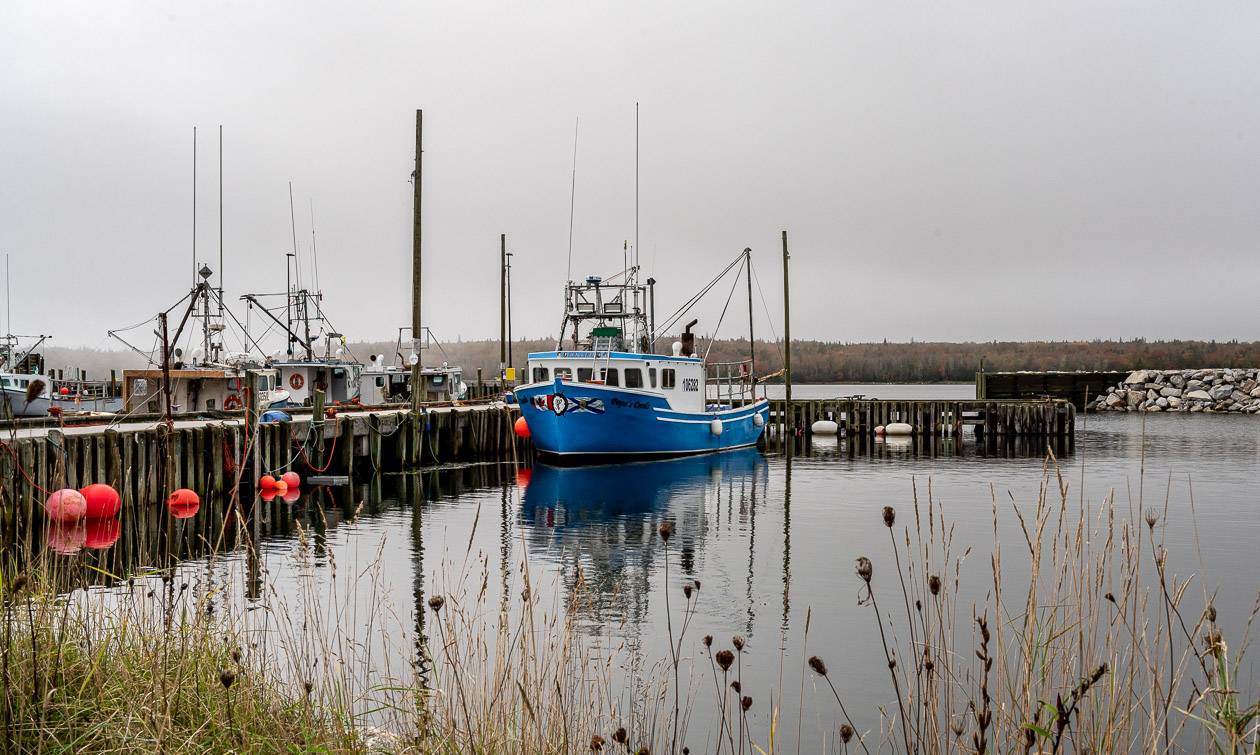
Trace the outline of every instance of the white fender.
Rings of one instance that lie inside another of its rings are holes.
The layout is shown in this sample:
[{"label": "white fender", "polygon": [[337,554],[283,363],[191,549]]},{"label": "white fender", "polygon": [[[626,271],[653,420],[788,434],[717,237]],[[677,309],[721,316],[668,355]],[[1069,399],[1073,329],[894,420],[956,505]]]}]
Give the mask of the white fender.
[{"label": "white fender", "polygon": [[710,427],[711,433],[715,436],[720,436],[723,431],[723,424],[721,420],[715,418],[710,423]]}]

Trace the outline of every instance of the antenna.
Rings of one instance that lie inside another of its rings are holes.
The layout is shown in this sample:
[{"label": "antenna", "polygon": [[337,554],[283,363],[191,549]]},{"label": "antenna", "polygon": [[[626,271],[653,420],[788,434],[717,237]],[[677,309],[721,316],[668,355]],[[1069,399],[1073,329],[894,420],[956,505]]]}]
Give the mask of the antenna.
[{"label": "antenna", "polygon": [[301,289],[300,265],[298,261],[298,248],[296,238],[296,230],[293,198],[292,183],[290,180],[289,185],[289,193],[291,217],[291,227],[293,246],[293,252],[295,267],[295,276],[297,280],[297,286]]},{"label": "antenna", "polygon": [[635,250],[634,263],[636,270],[638,266],[639,248],[639,104],[636,100],[635,107]]},{"label": "antenna", "polygon": [[6,251],[5,258],[5,272],[6,294],[6,332],[12,334],[11,319],[11,291],[10,280],[9,263],[10,255]]},{"label": "antenna", "polygon": [[219,315],[221,319],[224,313],[223,292],[222,280],[224,267],[223,260],[223,129],[221,123],[219,129],[219,271]]},{"label": "antenna", "polygon": [[571,183],[570,219],[569,228],[568,259],[568,267],[566,275],[566,283],[572,279],[571,267],[572,261],[573,236],[574,218],[575,195],[576,177],[576,165],[578,141],[578,131],[580,118],[575,117],[574,147],[573,152]]},{"label": "antenna", "polygon": [[196,210],[197,205],[196,200],[196,196],[197,182],[196,178],[197,166],[197,127],[194,125],[193,130],[192,203],[192,258],[193,284],[195,288],[197,284],[197,276],[196,241],[197,237],[196,230],[196,219],[197,215]]},{"label": "antenna", "polygon": [[314,287],[318,296],[322,296],[319,278],[318,262],[316,244],[315,220],[314,219],[313,198],[308,198],[310,205],[312,249],[312,262],[314,278]]}]

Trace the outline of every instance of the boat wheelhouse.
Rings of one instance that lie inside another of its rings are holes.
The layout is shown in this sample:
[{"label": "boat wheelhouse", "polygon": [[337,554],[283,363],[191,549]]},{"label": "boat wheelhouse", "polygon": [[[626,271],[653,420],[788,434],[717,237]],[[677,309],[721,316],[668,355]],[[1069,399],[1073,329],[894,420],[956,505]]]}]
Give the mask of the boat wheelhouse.
[{"label": "boat wheelhouse", "polygon": [[[583,283],[567,283],[564,327],[556,351],[528,354],[527,383],[514,391],[534,444],[541,456],[562,460],[596,460],[609,457],[653,458],[715,452],[757,444],[768,416],[768,401],[755,398],[750,366],[742,372],[726,370],[724,402],[708,400],[711,384],[704,360],[694,354],[693,320],[668,355],[653,353],[654,337],[644,306],[651,299],[648,288],[637,283],[637,268],[630,268],[621,283],[589,278]],[[570,349],[561,348],[570,336]]]}]

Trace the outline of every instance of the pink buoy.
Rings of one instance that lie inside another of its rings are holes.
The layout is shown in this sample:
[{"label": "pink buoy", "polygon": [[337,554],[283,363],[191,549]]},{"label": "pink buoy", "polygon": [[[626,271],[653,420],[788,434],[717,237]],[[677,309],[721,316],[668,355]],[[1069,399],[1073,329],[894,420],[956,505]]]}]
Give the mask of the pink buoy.
[{"label": "pink buoy", "polygon": [[117,491],[109,485],[101,483],[94,483],[83,488],[79,491],[83,496],[86,502],[85,516],[89,519],[107,519],[116,516],[121,508],[121,500]]},{"label": "pink buoy", "polygon": [[300,498],[301,494],[300,488],[294,487],[289,489],[282,495],[282,500],[286,503],[294,503]]},{"label": "pink buoy", "polygon": [[86,512],[87,502],[83,495],[77,490],[67,488],[53,492],[47,499],[45,503],[45,511],[48,518],[53,521],[62,522],[76,522],[83,518]]},{"label": "pink buoy", "polygon": [[513,426],[514,431],[517,436],[523,438],[530,438],[530,432],[528,424],[523,416],[516,419]]},{"label": "pink buoy", "polygon": [[86,524],[84,546],[89,549],[104,550],[114,545],[120,537],[121,527],[119,519],[89,519]]},{"label": "pink buoy", "polygon": [[288,471],[281,476],[281,480],[291,489],[299,487],[301,482],[301,478],[296,472]]}]

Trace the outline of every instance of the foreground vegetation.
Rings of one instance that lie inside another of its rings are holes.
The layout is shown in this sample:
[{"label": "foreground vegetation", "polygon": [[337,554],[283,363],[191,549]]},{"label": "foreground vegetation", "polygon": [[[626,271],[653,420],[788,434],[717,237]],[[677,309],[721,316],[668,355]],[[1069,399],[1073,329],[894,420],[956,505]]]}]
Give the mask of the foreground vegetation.
[{"label": "foreground vegetation", "polygon": [[[666,552],[664,583],[670,650],[628,687],[621,673],[628,653],[612,631],[592,637],[571,624],[569,608],[587,595],[581,582],[549,604],[533,586],[526,558],[512,568],[516,591],[472,551],[447,563],[445,583],[428,590],[423,615],[401,620],[381,594],[382,560],[344,580],[332,555],[321,554],[332,581],[315,584],[314,548],[302,534],[294,553],[303,581],[292,604],[265,586],[257,602],[246,602],[210,563],[137,575],[110,591],[80,591],[58,597],[46,589],[83,565],[53,559],[5,578],[0,646],[4,740],[6,751],[329,752],[781,752],[799,729],[806,685],[758,699],[740,686],[746,642],[728,628],[696,626],[696,605],[713,599],[699,583],[669,574],[674,524],[665,518],[656,533],[656,546]],[[1258,707],[1241,673],[1247,637],[1226,637],[1204,585],[1168,572],[1163,534],[1168,508],[1078,502],[1049,458],[1038,499],[1018,503],[992,496],[994,541],[986,559],[954,540],[952,522],[928,488],[902,506],[871,509],[887,529],[888,541],[856,554],[853,573],[836,577],[858,588],[871,625],[823,651],[809,644],[820,628],[804,623],[804,650],[780,662],[809,671],[813,701],[831,712],[832,725],[805,735],[807,752],[1256,752]],[[848,653],[884,658],[888,684],[861,699],[843,698],[833,675]],[[1017,523],[1024,538],[1018,549],[996,542],[1000,519]],[[749,725],[753,707],[768,714],[769,727]],[[500,577],[505,585],[497,601],[486,586]]]}]

